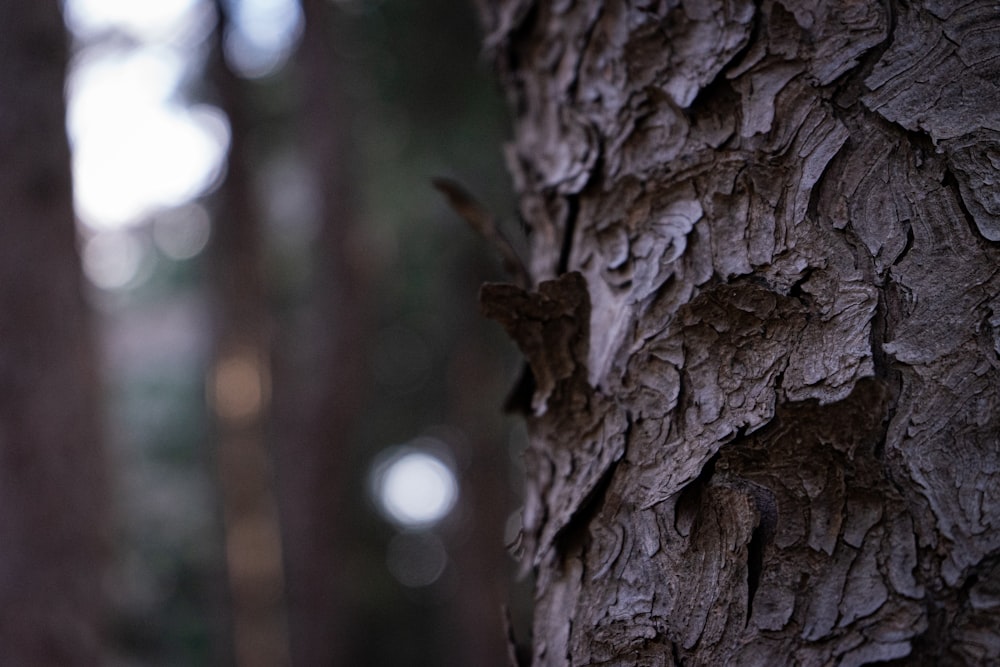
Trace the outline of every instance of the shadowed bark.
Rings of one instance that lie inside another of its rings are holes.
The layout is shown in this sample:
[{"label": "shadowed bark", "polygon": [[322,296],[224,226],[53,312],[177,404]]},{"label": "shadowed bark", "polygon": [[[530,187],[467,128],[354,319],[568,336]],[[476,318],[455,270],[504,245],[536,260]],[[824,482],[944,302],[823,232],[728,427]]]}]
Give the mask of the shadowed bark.
[{"label": "shadowed bark", "polygon": [[536,665],[903,664],[989,664],[1000,660],[1000,483],[998,388],[1000,384],[1000,206],[997,194],[1000,16],[993,4],[808,2],[542,3],[512,0],[485,9],[491,48],[515,114],[515,133],[506,153],[531,234],[533,290],[489,285],[482,294],[485,310],[514,336],[530,363],[536,385],[529,416],[528,491],[524,513],[526,564],[537,572],[533,654]]}]

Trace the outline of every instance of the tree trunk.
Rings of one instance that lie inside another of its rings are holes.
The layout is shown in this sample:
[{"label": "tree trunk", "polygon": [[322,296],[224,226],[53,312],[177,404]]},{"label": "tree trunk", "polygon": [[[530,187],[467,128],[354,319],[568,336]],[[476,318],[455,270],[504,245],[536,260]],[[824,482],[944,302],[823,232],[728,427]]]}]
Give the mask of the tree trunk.
[{"label": "tree trunk", "polygon": [[97,665],[100,659],[101,583],[106,547],[106,477],[98,424],[99,407],[91,332],[82,293],[73,211],[69,151],[65,133],[64,80],[68,42],[57,2],[0,1],[0,239],[0,654],[5,665]]},{"label": "tree trunk", "polygon": [[261,222],[254,190],[253,113],[246,85],[225,61],[223,42],[231,21],[225,1],[215,0],[217,16],[209,74],[231,129],[226,176],[219,193],[210,256],[215,304],[214,357],[207,384],[215,419],[215,455],[224,528],[234,661],[240,667],[284,666],[290,664],[284,571],[272,456],[267,440],[271,414],[271,327],[265,283]]},{"label": "tree trunk", "polygon": [[338,8],[322,0],[303,0],[304,29],[295,62],[301,149],[311,174],[320,229],[312,253],[313,274],[302,325],[284,327],[276,391],[279,439],[276,453],[288,588],[292,665],[299,666],[351,664],[353,652],[366,650],[358,641],[358,621],[352,614],[351,547],[356,506],[349,490],[354,430],[367,396],[366,343],[371,333],[370,310],[366,296],[370,289],[364,258],[358,254],[361,236],[354,190],[355,167],[351,112],[344,90],[344,70],[333,38]]},{"label": "tree trunk", "polygon": [[531,236],[533,291],[498,284],[483,288],[484,310],[506,327],[529,361],[535,384],[529,402],[528,494],[523,516],[526,564],[537,572],[533,659],[535,665],[853,665],[895,660],[894,664],[995,664],[1000,658],[1000,409],[1000,277],[1000,198],[996,187],[1000,131],[1000,14],[994,4],[809,2],[536,2],[510,0],[493,8],[489,39],[516,117],[508,157]]}]

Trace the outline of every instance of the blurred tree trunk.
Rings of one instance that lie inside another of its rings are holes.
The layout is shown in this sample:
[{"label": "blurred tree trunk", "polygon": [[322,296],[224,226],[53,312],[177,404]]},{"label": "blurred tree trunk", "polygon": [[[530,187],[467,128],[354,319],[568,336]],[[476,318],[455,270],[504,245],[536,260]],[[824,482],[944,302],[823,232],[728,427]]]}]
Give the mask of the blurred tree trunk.
[{"label": "blurred tree trunk", "polygon": [[266,443],[271,409],[271,323],[264,277],[261,220],[254,184],[254,155],[251,149],[252,115],[245,85],[224,59],[223,38],[230,24],[224,1],[216,0],[218,17],[210,75],[231,128],[226,177],[218,196],[219,210],[215,217],[210,258],[215,305],[215,357],[208,382],[211,402],[215,414],[216,462],[220,483],[235,662],[242,667],[288,665],[289,652],[281,542],[271,453]]},{"label": "blurred tree trunk", "polygon": [[67,39],[57,2],[0,2],[0,240],[0,654],[5,665],[99,665],[103,562],[106,554],[106,472],[98,425],[99,405],[90,324],[83,299],[73,211],[69,152],[65,131],[64,80],[67,57]]},{"label": "blurred tree trunk", "polygon": [[529,399],[528,497],[524,511],[525,557],[537,573],[533,652],[535,665],[651,665],[996,664],[1000,659],[1000,296],[1000,207],[996,186],[1000,161],[1000,14],[993,3],[718,2],[507,2],[492,7],[490,38],[516,118],[508,158],[532,234],[534,290],[496,284],[483,289],[483,306],[518,342],[531,366],[536,387]]},{"label": "blurred tree trunk", "polygon": [[[460,487],[457,522],[447,534],[449,557],[457,583],[452,603],[453,617],[446,625],[445,634],[455,666],[499,667],[507,664],[504,645],[504,605],[509,603],[508,585],[512,578],[512,561],[503,544],[505,524],[511,507],[508,446],[499,435],[504,431],[494,404],[482,397],[503,395],[504,359],[497,357],[495,346],[489,344],[489,322],[475,316],[474,301],[465,308],[456,308],[459,314],[450,324],[462,334],[455,345],[448,366],[448,423],[459,429],[461,441],[456,449]],[[482,258],[470,253],[466,262],[453,275],[450,284],[461,286],[477,285],[485,273]],[[462,291],[456,289],[457,299]],[[474,294],[466,292],[470,300]]]},{"label": "blurred tree trunk", "polygon": [[348,491],[352,463],[350,455],[351,439],[367,388],[365,333],[370,330],[363,265],[366,259],[359,254],[355,199],[352,191],[354,157],[350,139],[351,121],[343,90],[342,71],[335,52],[332,31],[336,7],[323,0],[302,1],[305,26],[295,63],[299,98],[298,124],[301,134],[301,147],[315,187],[320,229],[314,250],[312,282],[304,328],[284,332],[276,389],[276,408],[279,412],[277,459],[286,564],[292,663],[297,666],[356,664],[349,658],[353,641],[348,563],[353,511],[358,510]]}]

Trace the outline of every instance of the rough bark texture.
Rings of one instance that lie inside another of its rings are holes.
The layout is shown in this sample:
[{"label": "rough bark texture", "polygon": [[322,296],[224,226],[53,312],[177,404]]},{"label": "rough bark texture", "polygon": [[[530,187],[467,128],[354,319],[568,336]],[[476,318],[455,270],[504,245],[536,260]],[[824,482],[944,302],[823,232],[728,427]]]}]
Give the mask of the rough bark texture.
[{"label": "rough bark texture", "polygon": [[536,665],[853,665],[896,660],[895,664],[996,664],[1000,659],[1000,409],[1000,248],[1000,196],[996,185],[1000,153],[1000,14],[994,2],[704,2],[508,1],[487,10],[488,38],[515,113],[515,132],[506,152],[531,234],[534,290],[489,285],[482,294],[485,311],[503,324],[525,353],[536,381],[529,411],[528,494],[524,511],[525,560],[537,574],[533,653]]},{"label": "rough bark texture", "polygon": [[0,1],[0,657],[0,662],[12,665],[99,665],[102,600],[101,583],[106,546],[106,476],[98,425],[99,406],[91,332],[82,293],[80,263],[77,254],[63,94],[68,44],[57,2]]}]

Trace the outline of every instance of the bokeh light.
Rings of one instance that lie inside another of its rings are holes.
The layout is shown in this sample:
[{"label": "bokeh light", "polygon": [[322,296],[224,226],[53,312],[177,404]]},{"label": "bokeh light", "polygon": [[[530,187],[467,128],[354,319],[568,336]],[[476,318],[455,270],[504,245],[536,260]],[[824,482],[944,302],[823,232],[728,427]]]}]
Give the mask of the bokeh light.
[{"label": "bokeh light", "polygon": [[258,78],[272,73],[287,60],[301,32],[303,25],[301,8],[295,0],[246,0],[239,2],[229,2],[234,28],[225,38],[226,57],[231,67],[245,77]]},{"label": "bokeh light", "polygon": [[79,36],[87,37],[111,30],[120,31],[134,39],[145,42],[170,40],[181,30],[189,28],[198,21],[194,11],[202,4],[201,0],[157,0],[153,2],[138,2],[134,0],[67,0],[64,7],[64,14],[68,27]]},{"label": "bokeh light", "polygon": [[244,424],[258,417],[269,396],[269,385],[265,365],[253,348],[246,347],[220,359],[214,368],[211,380],[209,399],[211,404],[220,418],[231,424]]},{"label": "bokeh light", "polygon": [[92,284],[99,288],[107,290],[115,290],[127,287],[134,283],[142,270],[147,251],[142,242],[134,233],[122,230],[108,230],[95,233],[86,240],[82,249],[82,260],[85,275]]},{"label": "bokeh light", "polygon": [[210,218],[205,206],[193,203],[188,205],[165,211],[154,218],[153,225],[153,239],[158,249],[169,258],[176,261],[189,259],[200,253],[207,245],[210,235]]},{"label": "bokeh light", "polygon": [[447,555],[445,547],[440,538],[430,532],[404,532],[393,537],[388,544],[386,556],[387,569],[402,585],[414,588],[428,586],[438,580],[443,573],[447,564]]},{"label": "bokeh light", "polygon": [[72,70],[69,89],[68,128],[73,147],[73,166],[77,212],[81,220],[93,228],[110,228],[135,223],[156,209],[182,204],[201,194],[217,178],[229,139],[227,122],[219,111],[206,105],[187,108],[173,100],[185,65],[171,50],[146,48],[125,53],[114,51],[90,54],[79,58]]},{"label": "bokeh light", "polygon": [[429,527],[444,518],[457,502],[458,488],[454,473],[444,461],[426,448],[407,446],[386,451],[373,468],[372,486],[375,500],[385,516],[394,523],[405,528]]}]

